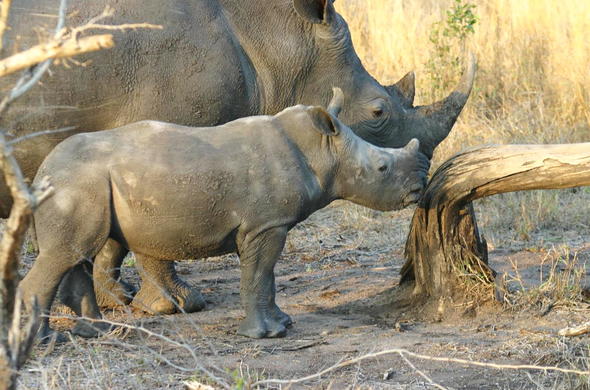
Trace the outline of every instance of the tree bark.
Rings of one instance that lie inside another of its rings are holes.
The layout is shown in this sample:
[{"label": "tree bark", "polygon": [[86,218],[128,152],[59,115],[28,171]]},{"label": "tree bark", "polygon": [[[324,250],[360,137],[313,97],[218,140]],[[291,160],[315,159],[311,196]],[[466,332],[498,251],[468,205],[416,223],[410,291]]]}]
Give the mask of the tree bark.
[{"label": "tree bark", "polygon": [[496,274],[488,265],[487,243],[480,235],[471,202],[476,199],[502,193],[525,190],[566,188],[590,185],[590,143],[553,145],[512,145],[484,147],[460,153],[441,165],[433,175],[414,214],[405,250],[406,262],[401,271],[401,285],[413,283],[413,296],[428,298],[450,297],[466,291],[466,282],[473,282],[482,286],[492,287]]}]

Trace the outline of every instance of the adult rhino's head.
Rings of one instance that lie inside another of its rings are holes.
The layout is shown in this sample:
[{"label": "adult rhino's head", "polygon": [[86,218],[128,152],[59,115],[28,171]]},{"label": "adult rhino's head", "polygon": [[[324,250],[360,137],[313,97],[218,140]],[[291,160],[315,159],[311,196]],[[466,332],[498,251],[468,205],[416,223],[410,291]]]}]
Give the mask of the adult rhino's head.
[{"label": "adult rhino's head", "polygon": [[470,59],[469,65],[458,86],[448,97],[431,105],[414,107],[413,103],[415,92],[413,73],[409,73],[396,84],[385,86],[377,82],[363,67],[353,47],[348,26],[342,17],[335,11],[332,0],[291,0],[296,14],[301,20],[305,33],[309,38],[313,53],[312,59],[305,70],[304,85],[299,92],[299,102],[312,105],[324,105],[330,98],[330,87],[335,86],[340,87],[347,98],[339,118],[345,123],[359,136],[376,145],[386,147],[400,147],[407,144],[411,139],[416,138],[420,141],[420,150],[430,159],[436,146],[446,138],[465,104],[472,88],[476,69],[474,57]]},{"label": "adult rhino's head", "polygon": [[[306,113],[311,120],[312,128],[321,134],[322,140],[311,143],[321,148],[321,159],[331,161],[328,165],[331,172],[330,180],[323,180],[330,183],[332,193],[336,196],[364,206],[383,211],[403,208],[419,199],[424,188],[429,167],[429,159],[419,151],[419,141],[413,138],[405,147],[396,149],[380,147],[363,140],[337,118],[341,110],[343,101],[342,90],[335,88],[333,98],[327,110],[319,106],[305,107]],[[318,174],[326,165],[312,163],[312,169]],[[311,159],[317,159],[317,155],[312,155]],[[305,132],[307,137],[314,134]]]}]

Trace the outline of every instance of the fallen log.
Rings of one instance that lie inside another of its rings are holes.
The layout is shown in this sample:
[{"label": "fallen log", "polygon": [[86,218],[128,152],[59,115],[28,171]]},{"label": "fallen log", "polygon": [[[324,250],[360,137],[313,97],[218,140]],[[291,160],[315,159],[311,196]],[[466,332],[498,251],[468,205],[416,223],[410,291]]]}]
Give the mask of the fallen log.
[{"label": "fallen log", "polygon": [[406,262],[401,271],[401,285],[411,286],[412,297],[439,298],[456,296],[467,291],[465,282],[493,287],[497,275],[488,264],[487,244],[479,232],[471,201],[476,199],[502,193],[527,190],[567,188],[590,185],[590,143],[551,145],[511,145],[482,147],[460,153],[442,164],[433,175],[414,214],[405,249]]}]

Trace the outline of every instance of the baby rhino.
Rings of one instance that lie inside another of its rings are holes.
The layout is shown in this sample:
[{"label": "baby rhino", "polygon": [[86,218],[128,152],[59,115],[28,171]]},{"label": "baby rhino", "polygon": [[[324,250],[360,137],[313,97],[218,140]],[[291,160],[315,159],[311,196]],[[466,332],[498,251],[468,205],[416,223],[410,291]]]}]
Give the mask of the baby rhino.
[{"label": "baby rhino", "polygon": [[[342,101],[342,93],[337,88],[328,109],[300,105],[288,108],[274,116],[261,116],[240,119],[214,128],[194,128],[152,121],[139,122],[113,130],[75,135],[58,145],[46,159],[38,172],[36,180],[50,175],[56,193],[35,212],[35,223],[40,252],[33,267],[21,283],[26,299],[36,296],[43,311],[49,310],[60,282],[65,278],[60,294],[74,311],[92,318],[101,319],[87,265],[110,237],[135,253],[138,260],[149,258],[167,261],[201,258],[235,252],[239,254],[241,271],[240,298],[246,317],[239,326],[238,334],[255,338],[284,336],[292,320],[275,304],[275,280],[273,269],[283,248],[288,231],[311,214],[337,199],[344,199],[378,210],[398,209],[418,200],[424,186],[429,164],[427,158],[418,152],[419,142],[414,139],[401,149],[380,148],[365,142],[337,119]],[[95,335],[88,323],[79,320],[73,332],[87,337]],[[40,337],[48,337],[50,330],[46,319],[40,331]]]}]

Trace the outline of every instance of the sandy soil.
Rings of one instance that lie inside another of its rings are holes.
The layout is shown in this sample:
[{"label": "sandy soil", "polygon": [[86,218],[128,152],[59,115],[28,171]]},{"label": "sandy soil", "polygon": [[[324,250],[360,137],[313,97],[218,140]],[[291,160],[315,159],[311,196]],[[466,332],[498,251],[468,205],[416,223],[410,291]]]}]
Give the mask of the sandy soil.
[{"label": "sandy soil", "polygon": [[[402,248],[412,211],[378,213],[342,203],[317,213],[293,230],[277,268],[278,303],[295,321],[284,339],[251,340],[234,334],[243,315],[239,305],[239,274],[237,257],[233,255],[178,264],[179,274],[189,282],[202,288],[209,305],[202,313],[151,316],[129,309],[104,313],[110,320],[141,327],[170,339],[166,340],[135,330],[119,331],[95,340],[74,339],[70,343],[54,346],[38,346],[23,372],[20,389],[55,388],[146,389],[183,388],[182,381],[193,380],[213,384],[196,366],[201,365],[229,383],[237,384],[263,378],[292,379],[312,374],[345,359],[394,348],[403,348],[419,354],[512,364],[523,363],[588,368],[589,336],[567,339],[557,336],[559,328],[589,320],[590,304],[582,302],[567,305],[567,301],[531,301],[530,305],[445,303],[456,314],[442,317],[442,321],[421,316],[415,307],[396,309],[392,301],[403,261]],[[572,388],[581,384],[579,377],[533,371],[499,370],[409,358],[414,369],[396,353],[362,361],[290,388],[334,388],[416,389],[435,388],[417,370],[445,388],[468,389]],[[511,289],[538,287],[554,267],[554,275],[568,271],[564,263],[554,260],[564,256],[575,261],[584,283],[590,279],[590,240],[583,233],[562,231],[557,233],[566,239],[515,249],[494,247],[489,255],[494,268],[510,274]],[[133,267],[124,267],[125,277],[138,284],[137,275]],[[53,325],[63,328],[71,325],[71,321],[57,320]]]}]

